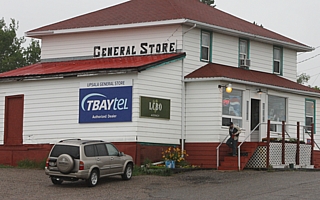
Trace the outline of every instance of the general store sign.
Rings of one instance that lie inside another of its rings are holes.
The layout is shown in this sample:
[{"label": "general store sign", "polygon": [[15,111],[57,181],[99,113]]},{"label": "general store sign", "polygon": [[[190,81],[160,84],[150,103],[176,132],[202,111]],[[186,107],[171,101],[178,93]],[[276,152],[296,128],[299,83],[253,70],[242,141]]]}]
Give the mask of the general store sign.
[{"label": "general store sign", "polygon": [[127,122],[132,121],[132,80],[117,80],[115,81],[106,81],[86,82],[80,83],[79,96],[79,123],[86,123],[109,122]]},{"label": "general store sign", "polygon": [[140,116],[143,117],[147,117],[163,119],[170,119],[170,100],[168,99],[155,98],[151,97],[147,97],[141,96],[140,99]]},{"label": "general store sign", "polygon": [[94,46],[93,51],[93,57],[112,57],[123,56],[142,55],[153,54],[168,53],[172,53],[176,51],[176,44],[175,42],[167,43],[150,43],[144,42],[146,43],[141,43],[140,45],[122,46]]}]

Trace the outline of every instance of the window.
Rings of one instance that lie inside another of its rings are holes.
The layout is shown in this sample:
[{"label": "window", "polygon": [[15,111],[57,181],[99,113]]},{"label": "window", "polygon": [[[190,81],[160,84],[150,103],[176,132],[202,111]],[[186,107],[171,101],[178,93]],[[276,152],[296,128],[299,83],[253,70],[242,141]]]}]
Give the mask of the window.
[{"label": "window", "polygon": [[107,156],[108,155],[107,150],[105,144],[97,144],[96,147],[97,148],[98,156]]},{"label": "window", "polygon": [[118,156],[119,155],[119,151],[111,144],[106,144],[106,145],[108,152],[109,156]]},{"label": "window", "polygon": [[211,33],[203,31],[201,33],[201,61],[203,61],[210,62],[211,60]]},{"label": "window", "polygon": [[58,157],[62,154],[66,154],[66,153],[70,155],[71,157],[75,159],[79,159],[80,156],[79,151],[79,147],[75,146],[63,145],[55,145],[51,153],[51,157]]},{"label": "window", "polygon": [[278,47],[274,47],[273,52],[273,71],[275,74],[279,74],[282,75],[282,68],[283,70],[282,64],[283,66],[282,59],[283,61],[282,56],[283,58],[282,52],[282,48]]},{"label": "window", "polygon": [[305,103],[305,124],[307,127],[306,129],[309,131],[311,131],[311,124],[315,122],[315,100],[307,99]]},{"label": "window", "polygon": [[273,131],[277,132],[281,131],[281,129],[282,121],[286,121],[286,98],[282,97],[268,95],[268,119],[273,122],[271,122],[271,126],[270,130]]},{"label": "window", "polygon": [[249,67],[247,61],[249,58],[249,40],[243,39],[239,39],[239,66],[241,67],[246,66],[244,67]]},{"label": "window", "polygon": [[231,94],[224,91],[223,90],[222,110],[222,126],[227,126],[232,122],[237,126],[242,127],[242,91],[238,90],[232,90]]},{"label": "window", "polygon": [[88,145],[84,147],[84,149],[86,157],[95,157],[96,155],[96,150],[94,145]]}]

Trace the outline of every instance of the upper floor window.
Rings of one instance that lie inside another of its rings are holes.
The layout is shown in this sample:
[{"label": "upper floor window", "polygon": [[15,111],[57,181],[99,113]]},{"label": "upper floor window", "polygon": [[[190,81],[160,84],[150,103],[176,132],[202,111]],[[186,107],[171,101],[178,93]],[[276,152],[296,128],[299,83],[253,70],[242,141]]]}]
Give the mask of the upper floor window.
[{"label": "upper floor window", "polygon": [[283,62],[282,64],[283,57],[282,48],[278,47],[274,47],[273,50],[273,73],[282,75],[283,67]]},{"label": "upper floor window", "polygon": [[202,31],[201,34],[201,61],[203,61],[210,62],[211,60],[210,51],[211,53],[211,34],[210,32]]},{"label": "upper floor window", "polygon": [[249,53],[249,40],[244,39],[240,39],[239,42],[239,67],[243,67],[248,68],[250,66]]}]

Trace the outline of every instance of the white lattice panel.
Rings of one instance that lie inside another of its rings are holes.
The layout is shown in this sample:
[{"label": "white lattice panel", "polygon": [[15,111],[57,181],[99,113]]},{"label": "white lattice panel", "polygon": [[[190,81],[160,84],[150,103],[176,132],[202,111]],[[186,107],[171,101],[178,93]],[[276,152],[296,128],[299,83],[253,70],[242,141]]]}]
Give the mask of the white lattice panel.
[{"label": "white lattice panel", "polygon": [[311,145],[304,144],[300,144],[300,165],[310,165],[311,163]]},{"label": "white lattice panel", "polygon": [[[246,168],[266,168],[266,155],[267,147],[265,146],[261,146],[256,149],[256,150],[253,155],[248,162],[246,166]],[[270,161],[269,159],[270,165],[274,166],[278,165],[282,165],[282,143],[270,143]],[[295,164],[296,156],[296,152],[297,144],[287,143],[285,143],[285,165],[288,165],[292,163]],[[304,144],[300,144],[300,165],[310,165],[311,153],[311,146],[309,145]]]},{"label": "white lattice panel", "polygon": [[252,156],[248,162],[246,166],[246,168],[266,168],[266,150],[267,150],[266,146],[259,146],[257,148]]}]

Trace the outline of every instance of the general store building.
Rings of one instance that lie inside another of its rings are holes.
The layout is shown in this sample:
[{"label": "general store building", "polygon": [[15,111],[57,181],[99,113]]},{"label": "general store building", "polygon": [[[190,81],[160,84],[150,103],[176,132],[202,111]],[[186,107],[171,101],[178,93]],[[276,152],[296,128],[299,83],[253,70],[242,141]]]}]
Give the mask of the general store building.
[{"label": "general store building", "polygon": [[[42,40],[41,62],[36,64],[0,74],[0,155],[4,164],[10,164],[24,157],[44,157],[51,145],[59,140],[69,138],[100,139],[113,142],[122,150],[134,157],[136,163],[140,164],[147,158],[159,161],[161,150],[171,145],[179,145],[188,151],[190,163],[213,168],[217,165],[215,149],[228,133],[227,126],[231,121],[243,129],[240,140],[244,140],[256,126],[262,123],[258,129],[248,137],[248,142],[261,142],[266,135],[266,122],[270,119],[272,132],[280,132],[282,120],[291,125],[300,122],[302,126],[315,124],[315,131],[320,124],[318,112],[320,92],[296,83],[297,71],[297,52],[312,52],[313,48],[277,33],[201,3],[196,0],[132,0],[121,4],[52,24],[26,32],[26,36]],[[286,125],[286,132],[295,134],[296,127]],[[315,134],[315,141],[320,141],[319,134]],[[225,89],[232,86],[232,92],[228,93]]]}]

